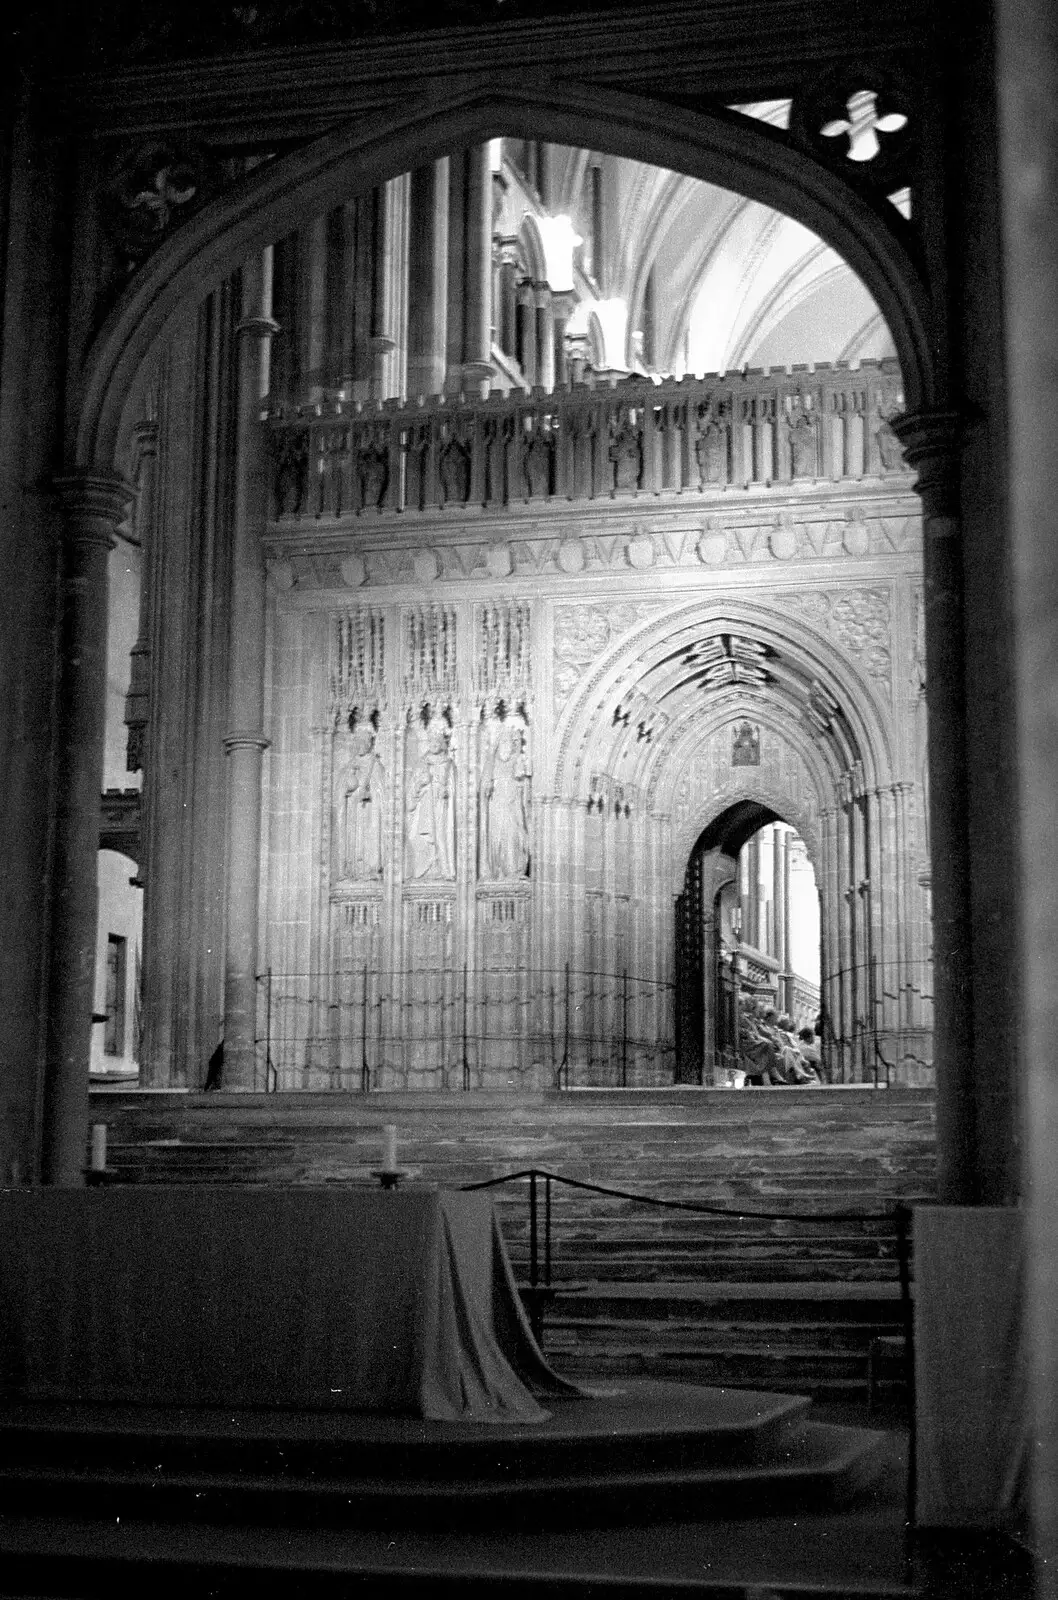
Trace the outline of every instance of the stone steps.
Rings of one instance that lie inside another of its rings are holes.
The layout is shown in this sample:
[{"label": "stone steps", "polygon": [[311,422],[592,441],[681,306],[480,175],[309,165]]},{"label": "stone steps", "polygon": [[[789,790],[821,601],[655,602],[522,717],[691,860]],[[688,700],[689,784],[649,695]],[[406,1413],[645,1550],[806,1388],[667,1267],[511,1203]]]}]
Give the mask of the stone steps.
[{"label": "stone steps", "polygon": [[591,1520],[641,1524],[688,1513],[756,1516],[797,1506],[843,1505],[870,1481],[877,1468],[881,1435],[858,1428],[817,1423],[807,1416],[807,1400],[784,1394],[732,1394],[649,1381],[602,1395],[556,1401],[549,1419],[531,1429],[509,1424],[432,1423],[352,1413],[162,1411],[158,1408],[11,1407],[0,1417],[0,1491],[7,1516],[46,1509],[51,1516],[151,1518],[176,1525],[224,1523],[303,1527],[496,1526],[529,1529]]},{"label": "stone steps", "polygon": [[[897,1240],[891,1212],[895,1202],[933,1194],[933,1099],[925,1090],[834,1089],[748,1093],[686,1089],[516,1094],[475,1091],[456,1093],[213,1095],[102,1090],[92,1094],[92,1118],[109,1122],[108,1161],[124,1181],[152,1183],[338,1184],[372,1182],[386,1122],[398,1128],[399,1158],[411,1180],[459,1188],[531,1167],[649,1197],[732,1211],[798,1213],[821,1219],[804,1222],[661,1208],[552,1182],[550,1280],[555,1292],[545,1314],[547,1348],[576,1371],[676,1375],[710,1383],[802,1387],[819,1394],[864,1387],[869,1339],[893,1331],[900,1307],[870,1297],[897,1293]],[[529,1183],[524,1180],[493,1189],[517,1277],[530,1280]],[[543,1278],[545,1185],[539,1181],[538,1271]],[[732,1285],[754,1295],[737,1304]]]}]

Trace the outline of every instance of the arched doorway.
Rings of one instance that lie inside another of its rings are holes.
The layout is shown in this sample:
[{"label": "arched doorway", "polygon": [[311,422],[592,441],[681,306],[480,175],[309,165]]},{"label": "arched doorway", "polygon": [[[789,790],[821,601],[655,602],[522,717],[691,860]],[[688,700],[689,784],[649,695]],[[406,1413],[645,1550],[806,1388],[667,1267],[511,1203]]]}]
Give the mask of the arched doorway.
[{"label": "arched doorway", "polygon": [[[341,987],[327,989],[333,974],[363,973],[387,967],[398,975],[438,962],[462,976],[463,1011],[478,1006],[483,1037],[492,1038],[494,997],[486,986],[467,1000],[468,973],[504,962],[503,994],[529,966],[541,974],[572,965],[592,975],[641,969],[660,990],[665,984],[652,900],[668,875],[666,826],[652,821],[655,751],[679,764],[678,745],[703,707],[721,716],[719,743],[729,743],[734,718],[751,712],[740,686],[753,683],[778,705],[776,727],[763,729],[766,755],[782,793],[798,789],[821,819],[836,775],[847,774],[852,785],[871,741],[859,733],[855,700],[875,693],[872,682],[849,689],[816,662],[814,644],[805,660],[792,661],[765,606],[761,634],[721,617],[676,627],[687,635],[676,649],[668,617],[650,652],[592,721],[609,738],[590,764],[575,741],[549,739],[542,719],[523,736],[534,796],[564,803],[566,758],[573,759],[572,785],[591,825],[560,822],[549,839],[551,816],[543,813],[531,871],[520,868],[512,884],[490,880],[471,843],[458,870],[424,873],[421,892],[398,841],[404,820],[397,786],[387,791],[391,860],[370,874],[333,872],[324,839],[334,824],[326,799],[339,773],[338,742],[328,735],[338,701],[338,727],[372,725],[387,773],[412,771],[419,756],[415,720],[380,701],[423,680],[415,717],[440,704],[443,729],[435,735],[461,758],[459,838],[472,840],[484,814],[476,779],[505,708],[551,698],[554,730],[582,642],[578,630],[586,618],[576,588],[586,566],[613,603],[590,608],[588,633],[615,639],[648,609],[663,610],[664,582],[650,601],[630,600],[630,578],[638,590],[671,569],[680,584],[716,586],[737,563],[782,562],[775,575],[796,573],[798,562],[830,553],[859,561],[870,556],[870,535],[854,511],[836,522],[808,499],[853,472],[883,480],[878,433],[890,400],[871,387],[862,421],[853,396],[839,405],[828,392],[806,401],[800,392],[767,398],[702,394],[691,414],[684,394],[645,391],[649,405],[626,391],[590,400],[590,416],[580,394],[513,416],[510,438],[469,404],[387,424],[342,410],[359,404],[356,372],[347,398],[341,382],[326,403],[335,407],[336,428],[325,435],[314,413],[273,416],[274,504],[267,516],[277,659],[273,684],[291,699],[283,737],[273,742],[273,770],[292,784],[294,770],[313,771],[312,815],[303,810],[289,834],[282,819],[296,814],[273,783],[274,813],[267,847],[284,869],[264,875],[269,899],[260,929],[246,892],[247,926],[265,939],[267,965],[294,979],[300,1012],[287,1087],[361,1078],[331,1046],[334,1007],[357,1013]],[[555,560],[547,549],[512,544],[504,519],[514,501],[538,502],[541,516],[552,514],[557,500],[591,509],[591,526],[571,528]],[[689,532],[679,519],[678,493],[715,495],[718,508],[732,486],[764,497],[780,485],[790,504],[773,514],[762,499],[752,524],[720,514]],[[289,334],[304,309],[297,268],[318,234],[330,250],[330,233],[310,226],[296,244],[272,242],[273,304]],[[554,306],[516,300],[514,349],[504,352],[523,366],[526,348],[543,362],[553,347]],[[418,539],[407,570],[396,565],[395,548],[366,548],[360,516],[414,518]],[[586,884],[583,899],[555,918],[535,878],[565,853]],[[859,590],[797,603],[805,624],[840,638]],[[323,708],[296,697],[310,682],[285,677],[287,662],[303,649],[312,655],[317,683],[329,685],[336,704]],[[308,551],[304,516],[309,510],[336,552],[325,518],[348,522],[338,536],[351,542],[336,564]],[[482,640],[527,640],[513,656],[506,642],[472,666],[481,705],[455,704],[464,686],[459,665]],[[231,762],[257,765],[270,736],[234,720],[240,733]],[[659,511],[649,530],[621,522],[626,496]],[[489,533],[482,553],[476,528],[463,531],[466,554],[451,535],[463,505]],[[171,1070],[186,1072],[188,1055],[202,1063],[212,1040],[181,1041]],[[379,1001],[378,1029],[395,1037],[408,1031],[407,1007],[382,1015]],[[421,1007],[441,1015],[448,1048],[453,1001],[440,992]],[[298,742],[304,729],[325,727],[322,750],[308,754]],[[890,616],[888,597],[867,597],[871,626]],[[535,999],[517,988],[516,1009],[523,1036]],[[326,635],[307,637],[309,605],[326,614]],[[211,961],[220,944],[203,914],[200,943]],[[360,642],[382,639],[378,684],[364,663],[376,659]],[[361,1017],[345,1030],[364,1058],[367,1026]],[[407,1061],[384,1065],[383,1084],[406,1081]],[[248,1033],[254,1026],[253,968],[246,966]],[[816,732],[787,739],[779,724],[818,724]],[[601,505],[615,530],[605,546],[593,543],[603,527]],[[270,1008],[252,1043],[272,1040]],[[476,599],[473,586],[484,573],[496,590]],[[463,373],[481,386],[480,363],[464,359]],[[538,1069],[537,1051],[518,1060],[518,1072]],[[371,352],[382,364],[393,355],[372,337]],[[249,315],[238,325],[251,333],[265,324]],[[513,598],[505,586],[513,578],[527,590]],[[177,995],[171,1012],[181,1020],[188,1010]],[[886,763],[867,758],[867,777]],[[548,654],[555,663],[549,684],[543,662]],[[504,940],[496,941],[493,922],[504,924]],[[220,928],[220,907],[205,906]],[[245,570],[259,588],[262,572]],[[305,315],[307,344],[315,322]],[[307,354],[303,374],[317,371]],[[752,411],[752,423],[731,423]]]},{"label": "arched doorway", "polygon": [[762,997],[798,1025],[814,1022],[821,1006],[822,922],[815,873],[801,836],[770,806],[752,797],[732,803],[701,832],[688,859],[683,890],[676,900],[675,939],[677,1081],[726,1086],[737,1066],[738,1007],[751,998]]}]

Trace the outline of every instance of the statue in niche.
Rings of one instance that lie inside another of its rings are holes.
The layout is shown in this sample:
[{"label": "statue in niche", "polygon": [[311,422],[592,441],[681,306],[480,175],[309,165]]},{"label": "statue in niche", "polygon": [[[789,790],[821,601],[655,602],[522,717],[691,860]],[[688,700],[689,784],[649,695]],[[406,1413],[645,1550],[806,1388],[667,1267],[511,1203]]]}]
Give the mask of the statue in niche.
[{"label": "statue in niche", "polygon": [[499,732],[487,748],[482,771],[480,797],[480,871],[483,878],[500,879],[528,876],[530,856],[530,803],[529,790],[531,770],[526,754],[523,728],[520,723],[506,718],[500,725]]},{"label": "statue in niche", "polygon": [[450,751],[450,732],[443,718],[433,716],[420,734],[418,757],[408,776],[405,798],[406,835],[405,869],[407,878],[415,879],[455,879],[455,764]]},{"label": "statue in niche", "polygon": [[471,465],[469,444],[453,436],[448,439],[441,452],[439,464],[444,504],[466,504],[469,498]]},{"label": "statue in niche", "polygon": [[380,878],[384,865],[384,825],[386,782],[385,770],[375,750],[375,731],[368,723],[355,728],[349,743],[349,753],[338,769],[335,785],[336,803],[336,825],[340,876],[357,879]]},{"label": "statue in niche", "polygon": [[610,432],[609,458],[612,464],[614,476],[613,483],[615,491],[631,491],[639,488],[642,480],[643,458],[642,431],[629,419],[625,418],[620,423],[612,422]]},{"label": "statue in niche", "polygon": [[536,433],[527,437],[523,445],[522,456],[522,469],[527,498],[545,498],[550,494],[552,462],[552,440],[549,434]]},{"label": "statue in niche", "polygon": [[791,475],[795,478],[816,478],[818,468],[816,428],[812,419],[805,411],[799,411],[788,427],[791,461]]},{"label": "statue in niche", "polygon": [[387,453],[375,440],[362,445],[357,454],[357,473],[361,507],[366,508],[381,508],[388,483],[389,462]]},{"label": "statue in niche", "polygon": [[760,766],[760,730],[746,720],[735,727],[731,760],[731,766]]},{"label": "statue in niche", "polygon": [[694,445],[699,475],[701,484],[722,482],[726,475],[726,428],[714,417],[710,416],[707,421],[703,418],[701,427],[694,441]]}]

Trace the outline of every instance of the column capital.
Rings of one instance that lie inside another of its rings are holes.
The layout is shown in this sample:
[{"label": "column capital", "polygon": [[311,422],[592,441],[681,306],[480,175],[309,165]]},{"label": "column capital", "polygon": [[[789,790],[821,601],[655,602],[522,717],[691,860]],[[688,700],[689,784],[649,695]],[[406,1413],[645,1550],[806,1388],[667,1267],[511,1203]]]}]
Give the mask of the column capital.
[{"label": "column capital", "polygon": [[962,413],[955,411],[924,411],[906,414],[892,419],[889,425],[901,443],[909,466],[916,472],[918,481],[916,486],[923,496],[941,494],[955,486],[958,454],[962,444],[967,420]]},{"label": "column capital", "polygon": [[122,474],[111,471],[94,471],[60,476],[53,480],[66,523],[66,538],[69,543],[81,546],[101,546],[108,551],[115,546],[118,527],[128,514],[134,498],[134,490]]}]

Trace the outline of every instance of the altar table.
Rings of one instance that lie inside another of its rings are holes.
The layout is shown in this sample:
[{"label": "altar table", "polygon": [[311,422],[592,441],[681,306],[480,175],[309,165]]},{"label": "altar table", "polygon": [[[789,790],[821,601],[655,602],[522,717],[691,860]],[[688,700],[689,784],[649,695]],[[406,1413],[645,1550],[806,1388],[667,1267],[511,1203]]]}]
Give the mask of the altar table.
[{"label": "altar table", "polygon": [[0,1393],[13,1398],[197,1406],[259,1405],[376,1411],[439,1420],[540,1421],[546,1416],[538,1399],[577,1392],[549,1369],[526,1321],[489,1197],[429,1190],[176,1188],[119,1186],[92,1190],[37,1189],[0,1191]]}]

